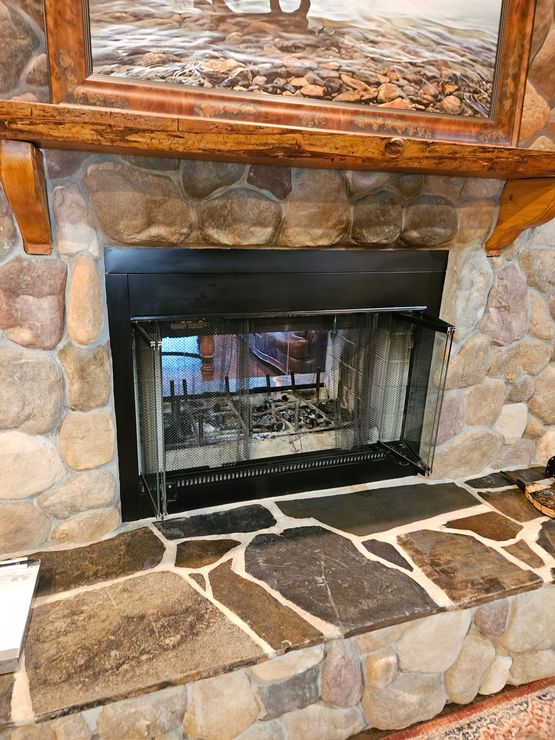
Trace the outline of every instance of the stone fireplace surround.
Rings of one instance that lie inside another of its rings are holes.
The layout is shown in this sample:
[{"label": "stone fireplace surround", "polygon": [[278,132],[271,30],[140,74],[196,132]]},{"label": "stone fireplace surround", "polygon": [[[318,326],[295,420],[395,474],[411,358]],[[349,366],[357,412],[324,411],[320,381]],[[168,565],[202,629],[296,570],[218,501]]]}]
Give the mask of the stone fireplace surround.
[{"label": "stone fireplace surround", "polygon": [[[354,172],[334,172],[143,158],[123,158],[65,152],[45,152],[54,236],[52,257],[27,257],[7,205],[0,200],[0,551],[6,556],[43,549],[46,563],[49,548],[68,548],[103,539],[116,563],[121,563],[115,531],[120,523],[111,363],[104,291],[103,247],[108,245],[310,247],[449,249],[450,256],[441,317],[457,326],[434,472],[435,480],[467,477],[494,469],[542,463],[555,452],[555,222],[522,235],[501,257],[487,260],[483,244],[495,221],[501,182],[486,180]],[[552,637],[549,628],[539,641],[521,642],[539,619],[551,624],[553,586],[539,587],[550,578],[551,530],[546,530],[542,569],[529,577],[534,593],[514,597],[506,587],[484,613],[455,598],[447,615],[424,616],[416,623],[366,633],[366,637],[333,640],[261,664],[260,670],[235,668],[220,678],[221,664],[198,676],[214,677],[112,704],[38,725],[36,737],[110,737],[116,727],[125,736],[140,727],[221,740],[223,730],[212,700],[227,695],[240,716],[228,714],[246,738],[269,738],[300,737],[308,721],[319,737],[344,738],[364,727],[364,710],[339,694],[336,681],[348,688],[354,666],[364,663],[365,692],[398,706],[397,689],[418,703],[408,721],[438,712],[445,698],[440,678],[428,679],[425,662],[403,670],[381,696],[384,675],[400,660],[398,642],[406,630],[418,643],[422,632],[438,643],[443,625],[461,624],[453,656],[464,645],[453,671],[463,682],[460,697],[472,691],[464,684],[468,662],[491,660],[491,689],[497,692],[508,678],[516,650],[514,681],[520,683],[553,673]],[[30,720],[25,670],[7,687],[13,720],[26,726]],[[285,701],[283,719],[255,720],[260,702],[269,707],[275,695]],[[314,703],[289,711],[288,695],[302,696],[308,691]],[[54,593],[38,601],[45,614],[66,596]],[[534,554],[540,519],[523,529]],[[167,571],[176,546],[169,545],[157,569]],[[87,547],[70,551],[88,562],[96,556]],[[86,593],[68,596],[67,605],[86,599]],[[511,648],[503,647],[503,630],[509,630]],[[121,587],[139,583],[136,572]],[[431,527],[446,526],[449,514]],[[5,737],[20,740],[17,728]],[[41,715],[39,699],[32,708]],[[497,645],[494,659],[489,641]]]}]

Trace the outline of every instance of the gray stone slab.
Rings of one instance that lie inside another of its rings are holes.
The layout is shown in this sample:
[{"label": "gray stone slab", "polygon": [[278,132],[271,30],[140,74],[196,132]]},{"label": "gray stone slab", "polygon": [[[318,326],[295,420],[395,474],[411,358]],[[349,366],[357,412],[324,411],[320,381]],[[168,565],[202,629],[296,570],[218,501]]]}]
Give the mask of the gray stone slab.
[{"label": "gray stone slab", "polygon": [[[513,485],[506,477],[499,472],[498,472],[466,481],[467,484],[476,490],[498,488],[505,488]],[[511,471],[511,473],[528,482],[534,482],[545,478],[545,467],[537,467],[539,466]]]},{"label": "gray stone slab", "polygon": [[155,526],[166,538],[171,540],[219,534],[230,534],[244,532],[250,532],[267,529],[275,525],[276,521],[268,509],[260,505],[256,504],[223,511],[168,519],[162,522],[156,522]]},{"label": "gray stone slab", "polygon": [[85,592],[33,608],[25,649],[26,665],[34,711],[40,715],[126,697],[147,690],[212,675],[240,664],[256,661],[262,654],[261,648],[209,601],[174,573],[156,572]]},{"label": "gray stone slab", "polygon": [[287,530],[280,534],[259,534],[245,550],[246,571],[279,592],[287,599],[309,613],[340,628],[345,634],[381,627],[437,611],[438,607],[428,594],[408,575],[367,558],[347,539],[320,527],[302,527]]},{"label": "gray stone slab", "polygon": [[408,562],[401,554],[393,544],[376,540],[369,540],[364,542],[363,541],[363,546],[371,553],[401,567],[405,568],[406,570],[413,571],[413,567]]},{"label": "gray stone slab", "polygon": [[275,502],[283,513],[294,518],[314,518],[323,523],[343,531],[362,536],[376,533],[448,512],[474,506],[480,502],[467,491],[452,483],[434,485],[420,484],[341,494],[317,498]]},{"label": "gray stone slab", "polygon": [[537,542],[545,551],[553,557],[555,557],[555,520],[549,520],[542,524]]}]

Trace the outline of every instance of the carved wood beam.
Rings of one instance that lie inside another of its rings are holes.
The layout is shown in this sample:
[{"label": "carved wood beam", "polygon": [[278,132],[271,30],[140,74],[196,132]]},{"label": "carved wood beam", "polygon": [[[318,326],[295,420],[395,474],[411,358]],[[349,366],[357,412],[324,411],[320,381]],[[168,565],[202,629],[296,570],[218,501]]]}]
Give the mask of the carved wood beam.
[{"label": "carved wood beam", "polygon": [[511,245],[521,232],[528,228],[543,224],[555,217],[555,177],[530,179],[510,180],[505,184],[501,199],[498,220],[494,230],[486,242],[486,248],[488,256],[497,256],[505,249]]},{"label": "carved wood beam", "polygon": [[50,254],[52,250],[51,230],[49,216],[42,154],[38,148],[29,142],[5,140],[0,142],[0,176],[5,194],[17,221],[23,239],[25,251],[30,254]]},{"label": "carved wood beam", "polygon": [[504,179],[517,178],[553,177],[555,172],[555,152],[523,149],[496,145],[452,142],[342,132],[317,129],[298,130],[294,128],[193,117],[156,114],[88,106],[0,101],[0,138],[30,141],[45,147],[110,152],[122,154],[144,154],[239,162],[295,166],[409,172]]}]

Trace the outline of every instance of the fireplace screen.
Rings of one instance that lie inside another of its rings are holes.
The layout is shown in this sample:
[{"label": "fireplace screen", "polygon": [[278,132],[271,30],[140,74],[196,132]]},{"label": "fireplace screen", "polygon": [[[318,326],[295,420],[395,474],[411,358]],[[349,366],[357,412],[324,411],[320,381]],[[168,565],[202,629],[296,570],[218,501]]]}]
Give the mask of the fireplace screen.
[{"label": "fireplace screen", "polygon": [[189,488],[192,497],[200,484],[244,479],[262,475],[380,459],[392,454],[425,474],[431,470],[453,328],[419,311],[344,313],[285,317],[217,318],[133,322],[134,345],[133,349],[140,475],[158,516],[165,516],[172,493]]}]

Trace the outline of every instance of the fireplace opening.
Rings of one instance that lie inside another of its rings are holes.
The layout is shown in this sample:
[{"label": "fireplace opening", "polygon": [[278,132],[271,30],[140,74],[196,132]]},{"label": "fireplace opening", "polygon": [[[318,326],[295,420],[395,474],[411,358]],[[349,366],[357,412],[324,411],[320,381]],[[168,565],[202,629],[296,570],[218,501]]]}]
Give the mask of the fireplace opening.
[{"label": "fireplace opening", "polygon": [[120,469],[125,519],[153,513],[160,519],[173,512],[217,503],[431,472],[453,328],[433,315],[440,303],[446,262],[445,253],[381,253],[312,250],[300,251],[109,249],[106,256],[107,288],[114,369]]}]

